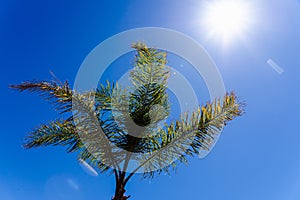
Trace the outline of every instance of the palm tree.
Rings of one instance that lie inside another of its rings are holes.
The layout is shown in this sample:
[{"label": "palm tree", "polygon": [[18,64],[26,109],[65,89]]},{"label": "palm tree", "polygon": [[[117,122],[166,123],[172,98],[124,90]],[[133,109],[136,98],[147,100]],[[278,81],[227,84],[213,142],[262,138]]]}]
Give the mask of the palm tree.
[{"label": "palm tree", "polygon": [[133,92],[126,90],[116,83],[111,83],[107,81],[106,85],[101,84],[95,91],[79,92],[70,88],[68,82],[52,81],[40,81],[24,82],[18,85],[14,85],[10,87],[22,91],[26,91],[39,94],[52,103],[57,111],[62,114],[62,118],[43,125],[29,133],[25,140],[24,147],[28,149],[34,147],[64,145],[68,153],[77,152],[79,160],[93,166],[101,173],[109,171],[115,176],[116,188],[112,200],[126,200],[131,196],[125,196],[125,187],[131,177],[138,172],[142,174],[144,178],[152,178],[155,174],[169,173],[177,167],[179,163],[188,163],[187,157],[198,155],[200,151],[210,149],[216,138],[228,122],[243,114],[242,105],[234,93],[227,94],[221,99],[217,99],[202,106],[188,114],[184,114],[177,120],[158,128],[158,124],[169,116],[170,108],[167,92],[167,81],[171,71],[167,67],[166,53],[154,48],[149,48],[143,43],[136,43],[131,46],[136,50],[134,66],[130,74],[130,80],[134,88]]}]

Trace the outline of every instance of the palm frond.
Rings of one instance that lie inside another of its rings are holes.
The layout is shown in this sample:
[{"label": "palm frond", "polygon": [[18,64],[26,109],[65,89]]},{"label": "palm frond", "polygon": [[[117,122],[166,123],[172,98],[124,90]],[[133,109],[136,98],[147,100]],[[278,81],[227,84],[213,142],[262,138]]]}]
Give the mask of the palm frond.
[{"label": "palm frond", "polygon": [[40,95],[47,100],[51,102],[55,106],[56,110],[60,111],[62,113],[71,111],[72,107],[72,95],[73,93],[67,81],[63,84],[59,82],[53,81],[29,81],[16,85],[10,85],[10,88],[16,89],[22,92],[24,91],[28,91],[32,93],[36,93]]},{"label": "palm frond", "polygon": [[30,148],[44,146],[48,146],[50,145],[55,146],[59,145],[63,146],[67,146],[68,152],[72,152],[81,148],[82,148],[83,144],[81,143],[80,138],[76,131],[76,129],[73,123],[69,121],[61,120],[57,120],[52,122],[48,125],[44,124],[34,130],[26,136],[24,147],[26,148]]},{"label": "palm frond", "polygon": [[[106,87],[101,85],[99,89],[94,92],[87,93],[80,95],[73,95],[72,110],[73,108],[73,118],[76,128],[85,147],[84,151],[80,151],[80,158],[98,166],[103,171],[109,169],[109,168],[120,169],[120,164],[125,155],[116,150],[115,145],[118,145],[124,135],[123,131],[115,121],[111,113],[115,108],[118,112],[118,105],[114,105],[112,98],[117,94],[123,94],[123,91],[117,89],[117,85],[107,83]],[[114,141],[119,141],[115,144]]]},{"label": "palm frond", "polygon": [[[167,80],[170,73],[170,69],[166,65],[167,62],[166,57],[166,53],[152,48],[148,48],[145,44],[141,43],[136,43],[131,46],[136,49],[137,52],[135,58],[135,68],[131,71],[130,76],[131,81],[135,88],[135,91],[131,95],[129,103],[129,109],[130,117],[136,125],[143,127],[147,126],[151,123],[153,124],[158,122],[167,117],[169,110],[168,96],[166,92],[167,84]],[[154,107],[159,105],[162,108],[163,112],[152,112],[155,116],[150,116],[151,111]],[[135,132],[136,127],[129,129],[129,132]],[[163,113],[163,115],[156,115],[158,113]]]},{"label": "palm frond", "polygon": [[139,160],[140,164],[136,171],[142,168],[144,172],[144,177],[153,177],[155,173],[159,173],[164,172],[169,173],[170,165],[175,169],[179,162],[187,163],[186,156],[193,156],[199,154],[200,150],[210,150],[210,149],[216,138],[220,133],[222,129],[227,123],[243,113],[242,104],[238,102],[236,95],[232,93],[227,95],[221,100],[216,100],[211,103],[208,103],[204,106],[200,107],[189,116],[186,114],[181,119],[162,129],[153,137],[149,139],[148,143],[152,146],[151,150],[147,153],[142,155],[142,158]]},{"label": "palm frond", "polygon": [[116,85],[107,83],[106,86],[101,85],[99,89],[94,92],[92,91],[81,94],[71,90],[67,82],[63,84],[52,81],[33,81],[11,86],[10,87],[21,91],[28,91],[32,93],[37,93],[55,105],[56,109],[61,111],[60,113],[70,112],[72,116],[66,120],[60,120],[54,121],[47,125],[43,124],[28,135],[25,140],[25,148],[29,148],[43,146],[55,145],[67,146],[67,152],[79,152],[79,158],[85,160],[93,165],[98,167],[100,171],[104,171],[111,167],[108,166],[117,166],[117,160],[119,157],[116,152],[113,151],[109,138],[116,138],[116,133],[121,133],[122,131],[112,118],[102,116],[108,111],[119,109],[124,107],[112,102],[112,94],[125,94]]}]

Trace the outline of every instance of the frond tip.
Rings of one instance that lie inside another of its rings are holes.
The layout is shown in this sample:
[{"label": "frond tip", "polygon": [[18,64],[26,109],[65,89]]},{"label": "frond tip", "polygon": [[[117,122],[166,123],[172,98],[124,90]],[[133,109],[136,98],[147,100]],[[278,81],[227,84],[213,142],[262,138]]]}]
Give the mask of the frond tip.
[{"label": "frond tip", "polygon": [[18,85],[11,85],[9,86],[10,88],[19,90],[21,92],[25,91],[29,91],[31,93],[36,93],[43,97],[46,100],[50,101],[55,106],[56,110],[60,111],[62,113],[71,111],[72,103],[72,96],[73,92],[70,87],[67,81],[64,83],[52,81],[28,81],[22,83]]}]

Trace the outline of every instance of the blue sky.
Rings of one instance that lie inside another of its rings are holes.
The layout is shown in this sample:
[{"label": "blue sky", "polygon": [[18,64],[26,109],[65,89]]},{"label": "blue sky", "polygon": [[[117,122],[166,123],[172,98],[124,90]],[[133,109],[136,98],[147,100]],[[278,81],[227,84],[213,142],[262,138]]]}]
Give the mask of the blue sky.
[{"label": "blue sky", "polygon": [[[208,38],[205,29],[199,22],[203,11],[202,1],[191,0],[183,1],[88,1],[30,1],[2,0],[0,4],[0,50],[1,68],[0,89],[2,110],[0,118],[1,127],[0,154],[0,198],[6,200],[57,200],[110,199],[114,190],[114,178],[107,175],[91,176],[83,170],[76,159],[76,155],[67,155],[62,148],[44,148],[25,150],[21,146],[26,133],[42,123],[46,123],[58,116],[50,105],[35,95],[23,94],[8,89],[8,84],[16,84],[26,80],[51,79],[50,69],[62,80],[68,79],[72,83],[81,64],[90,51],[102,41],[115,34],[133,28],[152,26],[170,28],[184,33],[193,38],[205,48],[219,68],[227,91],[234,90],[247,103],[246,114],[226,127],[213,151],[204,159],[193,158],[189,166],[181,165],[178,172],[168,176],[163,175],[152,180],[142,180],[138,175],[130,181],[127,188],[133,199],[194,199],[217,200],[221,199],[240,200],[263,200],[267,199],[278,200],[295,200],[300,198],[300,137],[298,128],[300,104],[299,98],[300,72],[300,2],[295,0],[272,0],[253,1],[255,17],[255,21],[245,34],[243,39],[237,38],[233,39],[225,47],[218,38]],[[280,75],[267,64],[267,59],[272,59],[285,70]]]}]

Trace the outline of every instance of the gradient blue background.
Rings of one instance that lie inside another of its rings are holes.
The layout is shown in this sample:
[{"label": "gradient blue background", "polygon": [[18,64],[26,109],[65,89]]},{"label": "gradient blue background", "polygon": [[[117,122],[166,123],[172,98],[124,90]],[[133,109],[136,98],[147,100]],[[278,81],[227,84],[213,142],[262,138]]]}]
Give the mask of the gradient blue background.
[{"label": "gradient blue background", "polygon": [[[219,141],[209,156],[202,160],[196,158],[192,159],[189,166],[181,165],[178,171],[169,177],[163,175],[152,180],[142,180],[137,176],[129,182],[127,189],[133,200],[167,199],[232,200],[267,200],[300,200],[300,152],[299,117],[300,103],[299,99],[300,71],[300,2],[295,0],[268,0],[254,1],[256,21],[242,40],[237,38],[224,48],[217,38],[207,38],[205,30],[201,25],[199,17],[203,11],[202,1],[193,0],[179,1],[156,0],[150,1],[76,1],[29,1],[1,0],[0,5],[0,53],[1,67],[0,90],[1,113],[0,120],[1,125],[0,152],[0,200],[57,200],[110,199],[114,190],[114,178],[107,175],[91,176],[84,172],[76,159],[76,155],[67,155],[62,148],[43,148],[28,150],[22,148],[23,139],[28,131],[42,123],[46,123],[57,116],[51,105],[35,95],[23,94],[8,89],[8,84],[16,84],[25,80],[44,79],[51,79],[50,70],[63,80],[67,79],[72,83],[82,61],[93,48],[108,37],[128,29],[147,26],[156,26],[174,29],[189,35],[205,47],[219,68],[227,90],[235,90],[240,97],[247,102],[246,114],[226,127]],[[270,58],[278,63],[285,71],[280,75],[265,62]]]}]

